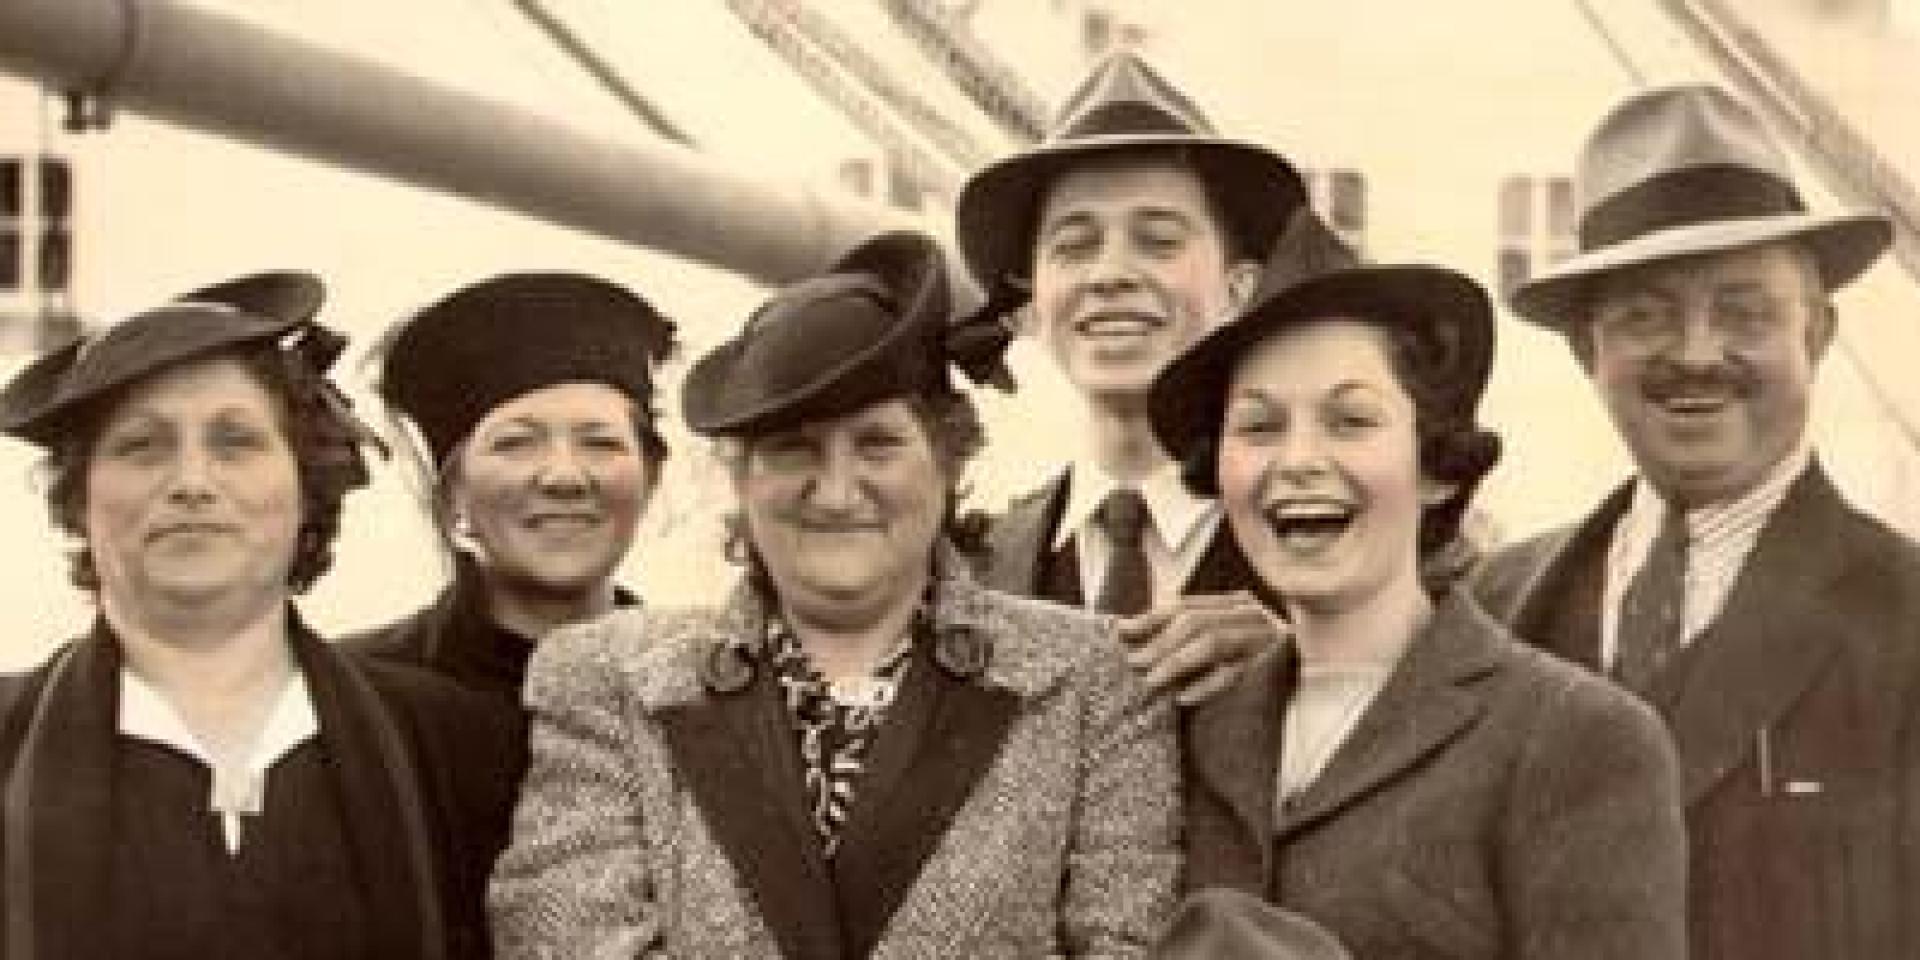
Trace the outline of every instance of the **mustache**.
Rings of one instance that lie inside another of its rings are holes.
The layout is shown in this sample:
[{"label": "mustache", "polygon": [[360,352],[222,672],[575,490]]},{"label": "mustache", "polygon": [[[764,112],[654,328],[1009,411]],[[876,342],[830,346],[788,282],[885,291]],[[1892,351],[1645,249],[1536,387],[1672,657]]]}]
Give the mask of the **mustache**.
[{"label": "mustache", "polygon": [[1723,365],[1701,370],[1679,370],[1667,368],[1643,382],[1643,393],[1650,399],[1660,403],[1681,396],[1708,394],[1719,394],[1745,399],[1757,391],[1758,379],[1751,371],[1732,366]]}]

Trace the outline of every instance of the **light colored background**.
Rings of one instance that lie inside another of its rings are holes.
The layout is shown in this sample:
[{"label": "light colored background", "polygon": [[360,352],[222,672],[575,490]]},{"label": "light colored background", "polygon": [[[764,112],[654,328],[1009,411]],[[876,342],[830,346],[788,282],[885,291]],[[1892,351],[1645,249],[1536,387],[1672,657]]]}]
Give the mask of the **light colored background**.
[{"label": "light colored background", "polygon": [[[1145,29],[1144,51],[1193,93],[1227,132],[1269,143],[1305,166],[1359,168],[1368,180],[1368,250],[1375,258],[1441,261],[1493,282],[1498,182],[1509,174],[1564,175],[1587,128],[1633,84],[1571,0],[1348,0],[1338,3],[1185,0],[1105,4]],[[509,269],[566,266],[626,281],[681,321],[691,358],[733,329],[765,292],[738,277],[460,201],[123,115],[104,134],[63,135],[56,102],[18,80],[0,79],[0,152],[66,151],[78,166],[79,307],[107,319],[215,278],[273,266],[303,266],[326,276],[334,293],[323,319],[366,343],[395,318],[482,274]],[[827,184],[840,161],[878,152],[715,1],[568,0],[551,4],[619,64],[624,75],[698,139],[715,163]],[[201,5],[624,138],[649,136],[499,0],[206,0]],[[1817,428],[1823,452],[1852,498],[1907,530],[1920,530],[1920,461],[1898,418],[1920,418],[1920,324],[1915,284],[1886,263],[1840,297],[1844,343],[1823,370]],[[1583,379],[1558,342],[1506,317],[1486,416],[1507,438],[1508,454],[1480,500],[1504,537],[1570,518],[1626,475],[1629,466]],[[1748,0],[1745,8],[1910,175],[1920,175],[1917,0],[1895,0],[1882,36],[1797,18],[1814,0]],[[385,468],[374,488],[350,498],[337,568],[301,605],[324,631],[378,622],[420,604],[437,588],[444,570],[400,471]],[[33,450],[0,440],[0,669],[30,664],[88,619],[87,603],[64,582],[63,543],[49,530],[31,475]],[[713,598],[733,576],[718,554],[718,516],[728,499],[710,460],[676,429],[677,451],[624,577],[652,598]],[[1076,403],[1029,343],[1015,350],[1022,395],[984,400],[994,445],[974,478],[978,502],[989,506],[1040,480],[1076,439]],[[1059,98],[1084,66],[1076,31],[1083,0],[986,0],[975,25],[1047,98]],[[1649,0],[1606,0],[1602,19],[1654,82],[1711,77],[1713,73]],[[959,103],[869,0],[816,0],[810,5],[859,35],[876,55],[943,105]],[[357,352],[342,367],[368,410]],[[0,373],[11,373],[26,357],[0,357]],[[1806,180],[1816,207],[1834,202]],[[634,190],[672,190],[637,178]]]}]

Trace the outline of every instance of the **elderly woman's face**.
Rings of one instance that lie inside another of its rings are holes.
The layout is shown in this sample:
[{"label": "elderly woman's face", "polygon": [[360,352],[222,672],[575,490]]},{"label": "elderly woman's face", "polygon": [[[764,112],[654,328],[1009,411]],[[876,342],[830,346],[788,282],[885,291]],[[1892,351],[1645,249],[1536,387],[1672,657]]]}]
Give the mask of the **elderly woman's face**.
[{"label": "elderly woman's face", "polygon": [[631,546],[639,518],[652,491],[657,466],[644,455],[637,436],[632,401],[620,390],[598,383],[567,383],[532,391],[501,404],[480,421],[455,456],[460,459],[449,496],[456,526],[470,534],[492,574],[552,590],[584,590],[604,585]]},{"label": "elderly woman's face", "polygon": [[276,400],[237,360],[218,358],[165,370],[133,388],[105,420],[86,467],[83,530],[105,595],[143,608],[162,603],[271,600],[285,596],[302,510],[297,463]]},{"label": "elderly woman's face", "polygon": [[1385,335],[1368,323],[1332,317],[1285,329],[1259,342],[1240,359],[1228,389],[1218,463],[1222,503],[1238,543],[1266,585],[1294,602],[1337,609],[1368,601],[1402,578],[1418,584],[1418,529],[1424,507],[1442,501],[1450,491],[1424,478],[1418,460],[1414,404],[1392,367]]},{"label": "elderly woman's face", "polygon": [[751,439],[734,476],[749,535],[785,605],[819,616],[853,617],[900,601],[904,592],[918,589],[928,575],[931,551],[949,500],[950,484],[928,432],[908,401],[894,398],[850,414]]}]

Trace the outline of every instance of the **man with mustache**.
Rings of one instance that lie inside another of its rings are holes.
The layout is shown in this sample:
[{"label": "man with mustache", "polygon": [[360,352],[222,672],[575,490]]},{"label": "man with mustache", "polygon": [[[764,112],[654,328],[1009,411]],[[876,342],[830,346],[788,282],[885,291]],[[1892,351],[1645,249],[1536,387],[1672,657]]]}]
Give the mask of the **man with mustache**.
[{"label": "man with mustache", "polygon": [[1273,642],[1279,628],[1244,591],[1255,581],[1221,522],[1217,503],[1190,495],[1149,427],[1145,404],[1150,383],[1164,365],[1235,309],[1252,292],[1268,249],[1304,203],[1301,178],[1285,160],[1264,146],[1219,137],[1197,107],[1136,55],[1123,51],[1099,63],[1068,98],[1044,143],[979,170],[963,187],[956,205],[957,232],[968,266],[989,293],[988,311],[1008,311],[1028,303],[1027,331],[1041,340],[1085,404],[1082,451],[1042,489],[1016,500],[992,529],[984,580],[994,588],[1129,617],[1123,627],[1135,664],[1155,687],[1178,687],[1184,700],[1198,700],[1224,687],[1243,658]]},{"label": "man with mustache", "polygon": [[1635,459],[1640,474],[1579,523],[1512,547],[1488,561],[1477,586],[1488,608],[1523,637],[1611,676],[1648,699],[1666,719],[1681,758],[1690,842],[1691,955],[1700,960],[1916,956],[1913,901],[1920,869],[1920,548],[1842,502],[1812,452],[1806,424],[1815,369],[1833,341],[1837,319],[1829,294],[1864,271],[1889,246],[1891,225],[1878,214],[1808,214],[1790,180],[1786,159],[1748,108],[1712,86],[1682,86],[1636,94],[1603,119],[1580,158],[1580,254],[1515,290],[1512,306],[1523,318],[1564,335]]}]

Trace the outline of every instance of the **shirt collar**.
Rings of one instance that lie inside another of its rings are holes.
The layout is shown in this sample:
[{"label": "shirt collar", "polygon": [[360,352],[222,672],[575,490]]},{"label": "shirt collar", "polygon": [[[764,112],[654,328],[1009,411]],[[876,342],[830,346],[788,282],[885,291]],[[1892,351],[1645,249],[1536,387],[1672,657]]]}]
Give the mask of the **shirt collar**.
[{"label": "shirt collar", "polygon": [[[1804,433],[1795,447],[1769,470],[1758,484],[1738,497],[1713,503],[1688,511],[1686,518],[1689,539],[1698,539],[1704,531],[1724,526],[1727,518],[1738,516],[1769,516],[1786,496],[1793,484],[1810,466],[1813,456],[1810,437]],[[1650,541],[1670,507],[1643,474],[1636,480],[1632,504],[1624,523]]]},{"label": "shirt collar", "polygon": [[[1176,552],[1202,527],[1216,505],[1214,500],[1195,496],[1185,487],[1179,462],[1169,461],[1145,477],[1139,486],[1155,532],[1168,549]],[[1075,459],[1066,468],[1068,500],[1055,531],[1052,548],[1058,550],[1089,524],[1105,499],[1119,484],[1102,468],[1089,460]]]},{"label": "shirt collar", "polygon": [[[120,733],[176,749],[212,768],[213,759],[174,708],[158,691],[131,670],[123,668],[120,677],[118,728]],[[295,671],[279,693],[247,763],[248,769],[255,773],[264,771],[301,743],[318,733],[318,725],[307,683],[302,673]]]}]

